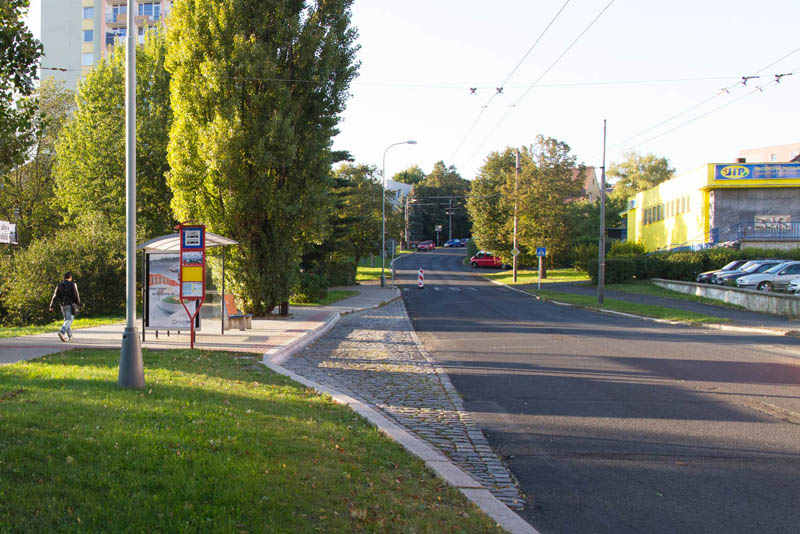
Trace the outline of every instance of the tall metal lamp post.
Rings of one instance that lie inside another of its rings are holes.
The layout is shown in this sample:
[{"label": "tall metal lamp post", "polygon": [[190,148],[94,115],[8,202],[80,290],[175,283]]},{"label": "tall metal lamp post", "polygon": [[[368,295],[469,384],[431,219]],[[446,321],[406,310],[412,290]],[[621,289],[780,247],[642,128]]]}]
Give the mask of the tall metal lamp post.
[{"label": "tall metal lamp post", "polygon": [[381,287],[386,287],[385,272],[385,188],[386,184],[385,165],[386,154],[391,147],[408,144],[411,145],[415,145],[418,143],[414,140],[400,142],[391,144],[385,150],[383,155],[382,172],[382,225],[381,238],[382,236],[381,245]]},{"label": "tall metal lamp post", "polygon": [[126,211],[126,324],[122,338],[118,382],[120,387],[140,389],[145,387],[141,347],[135,323],[136,303],[136,142],[136,55],[137,33],[135,23],[137,0],[129,0],[127,8],[126,67]]}]

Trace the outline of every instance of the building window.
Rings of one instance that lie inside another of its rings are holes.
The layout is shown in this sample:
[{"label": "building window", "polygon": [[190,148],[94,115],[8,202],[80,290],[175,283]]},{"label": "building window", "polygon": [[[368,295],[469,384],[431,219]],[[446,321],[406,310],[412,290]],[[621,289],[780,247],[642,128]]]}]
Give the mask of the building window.
[{"label": "building window", "polygon": [[138,3],[138,16],[146,16],[156,20],[160,18],[160,14],[161,6],[160,2],[147,2],[143,3]]},{"label": "building window", "polygon": [[83,7],[82,10],[82,17],[84,20],[89,19],[93,19],[94,17],[94,8],[92,7]]},{"label": "building window", "polygon": [[777,154],[771,154],[770,157],[770,162],[776,162],[777,160]]},{"label": "building window", "polygon": [[88,43],[93,42],[94,39],[93,34],[93,30],[89,29],[91,30],[83,30],[83,41],[84,43]]},{"label": "building window", "polygon": [[106,31],[105,42],[107,46],[111,46],[115,44],[115,39],[119,38],[122,43],[127,35],[127,28],[114,28],[107,32]]},{"label": "building window", "polygon": [[82,55],[82,66],[92,66],[94,63],[94,54],[90,53],[85,53],[83,54]]}]

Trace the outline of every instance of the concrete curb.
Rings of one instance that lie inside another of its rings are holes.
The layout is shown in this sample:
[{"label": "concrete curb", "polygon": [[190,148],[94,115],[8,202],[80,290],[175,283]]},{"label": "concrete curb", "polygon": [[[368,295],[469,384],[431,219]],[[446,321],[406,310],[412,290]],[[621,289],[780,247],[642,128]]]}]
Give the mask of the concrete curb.
[{"label": "concrete curb", "polygon": [[[344,313],[348,313],[379,308],[400,298],[400,295],[377,305],[338,314],[310,333],[287,346],[272,353],[265,353],[261,363],[272,370],[320,393],[330,395],[335,402],[345,405],[366,419],[386,435],[423,461],[425,465],[450,485],[458,489],[469,499],[501,527],[511,534],[541,534],[493,495],[478,482],[454,464],[444,455],[396,423],[392,421],[371,406],[331,388],[307,379],[281,366],[292,355],[304,349],[332,329]],[[420,343],[412,327],[411,331],[416,342]],[[447,382],[452,388],[448,377]]]},{"label": "concrete curb", "polygon": [[610,310],[601,309],[581,306],[541,297],[528,292],[491,279],[487,279],[492,283],[526,295],[535,299],[552,303],[557,305],[576,308],[595,312],[624,317],[641,319],[663,324],[697,327],[715,330],[736,332],[743,333],[751,333],[782,336],[795,336],[800,335],[793,330],[783,330],[754,327],[748,327],[729,325],[718,323],[692,323],[681,321],[674,321],[643,316]]}]

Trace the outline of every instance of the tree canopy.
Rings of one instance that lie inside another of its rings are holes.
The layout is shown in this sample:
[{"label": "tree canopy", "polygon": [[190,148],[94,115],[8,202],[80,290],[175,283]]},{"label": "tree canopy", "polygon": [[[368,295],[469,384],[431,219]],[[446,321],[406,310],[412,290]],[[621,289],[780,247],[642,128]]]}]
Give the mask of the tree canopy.
[{"label": "tree canopy", "polygon": [[[57,146],[56,191],[58,203],[75,220],[99,214],[110,227],[125,229],[125,141],[124,86],[125,70],[124,47],[117,47],[113,52],[102,59],[79,85],[76,97],[77,109],[62,133]],[[165,69],[166,39],[163,32],[150,31],[146,33],[144,45],[137,47],[137,232],[144,240],[170,231],[174,225],[170,205],[171,193],[166,184],[168,134],[172,119],[169,90],[169,75]]]},{"label": "tree canopy", "polygon": [[673,177],[675,170],[669,166],[667,158],[656,156],[652,154],[642,155],[634,151],[625,154],[625,159],[619,163],[612,163],[607,170],[607,177],[612,181],[617,180],[610,196],[617,198],[626,199],[635,195],[639,192],[649,189]]},{"label": "tree canopy", "polygon": [[398,172],[391,178],[398,182],[414,185],[420,183],[425,179],[425,175],[422,169],[417,165],[413,165],[405,170]]},{"label": "tree canopy", "polygon": [[29,0],[1,0],[0,5],[0,174],[15,166],[24,162],[25,156],[31,141],[29,134],[31,121],[35,110],[35,101],[17,99],[33,94],[38,60],[42,53],[41,45],[26,27],[23,18],[29,6]]},{"label": "tree canopy", "polygon": [[[436,239],[435,227],[441,224],[440,241],[446,240],[450,235],[455,238],[469,237],[471,230],[471,225],[465,206],[467,197],[471,188],[471,182],[461,177],[455,166],[448,166],[442,161],[435,163],[431,172],[413,188],[409,202],[409,223],[411,240]],[[452,230],[449,226],[452,220]]]},{"label": "tree canopy", "polygon": [[357,73],[355,34],[350,22],[350,0],[303,1],[255,0],[187,0],[175,4],[170,15],[168,69],[172,73],[171,91],[175,119],[170,135],[168,183],[174,194],[172,206],[178,218],[204,222],[213,231],[231,236],[241,243],[230,254],[231,285],[245,309],[261,315],[286,302],[299,269],[300,256],[306,243],[321,242],[325,232],[326,189],[332,160],[331,143],[348,95],[349,84]]}]

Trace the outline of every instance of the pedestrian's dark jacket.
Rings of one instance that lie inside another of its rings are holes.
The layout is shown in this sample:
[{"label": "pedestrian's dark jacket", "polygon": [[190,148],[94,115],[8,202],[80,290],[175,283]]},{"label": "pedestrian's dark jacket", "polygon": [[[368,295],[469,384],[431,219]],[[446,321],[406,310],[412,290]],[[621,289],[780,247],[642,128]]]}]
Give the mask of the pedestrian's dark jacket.
[{"label": "pedestrian's dark jacket", "polygon": [[50,302],[50,307],[53,307],[53,302],[59,302],[61,306],[76,305],[80,305],[80,298],[76,284],[73,281],[63,280],[56,287]]}]

